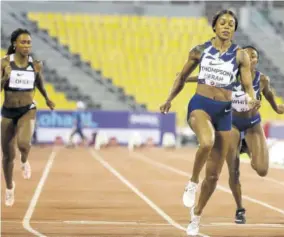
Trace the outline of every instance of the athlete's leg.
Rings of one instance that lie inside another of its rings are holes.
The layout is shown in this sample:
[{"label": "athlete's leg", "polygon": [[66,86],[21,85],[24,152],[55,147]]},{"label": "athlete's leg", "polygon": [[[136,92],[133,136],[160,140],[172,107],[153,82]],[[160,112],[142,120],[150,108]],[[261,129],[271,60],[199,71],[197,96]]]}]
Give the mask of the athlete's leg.
[{"label": "athlete's leg", "polygon": [[1,144],[3,156],[2,161],[4,177],[5,177],[6,185],[7,189],[12,189],[13,187],[13,183],[12,185],[13,179],[13,175],[14,161],[16,153],[15,141],[16,135],[16,127],[12,119],[7,119],[9,118],[2,117],[1,122]]},{"label": "athlete's leg", "polygon": [[251,164],[254,170],[261,176],[266,176],[268,171],[269,165],[269,155],[264,132],[262,127],[260,123],[254,126],[254,127],[247,129],[246,133],[245,138],[248,148],[250,152],[251,160]]},{"label": "athlete's leg", "polygon": [[14,196],[15,184],[13,180],[13,173],[15,154],[15,150],[16,130],[16,126],[13,121],[12,119],[7,119],[9,118],[2,117],[1,124],[1,143],[2,151],[3,155],[2,160],[3,171],[5,179],[6,184],[5,201],[5,205],[7,206],[11,206],[13,205],[15,200]]},{"label": "athlete's leg", "polygon": [[231,131],[219,131],[215,133],[216,135],[214,146],[211,152],[211,154],[207,162],[206,167],[206,171],[205,178],[202,183],[200,196],[199,199],[198,203],[194,210],[194,214],[198,216],[200,216],[205,206],[215,189],[217,184],[218,179],[222,169],[223,165],[228,153],[230,142],[231,135]]},{"label": "athlete's leg", "polygon": [[238,209],[243,208],[242,206],[241,191],[241,185],[239,179],[239,152],[240,136],[240,132],[234,127],[233,127],[231,132],[230,145],[228,154],[226,159],[229,173],[229,185],[235,200]]},{"label": "athlete's leg", "polygon": [[18,146],[21,156],[23,175],[25,179],[29,179],[31,176],[31,169],[30,165],[28,161],[28,156],[30,151],[31,145],[31,141],[34,130],[36,110],[32,109],[33,110],[30,110],[26,113],[18,120],[17,127],[17,140]]},{"label": "athlete's leg", "polygon": [[215,134],[215,131],[210,119],[209,115],[205,112],[201,110],[196,110],[191,113],[188,123],[196,135],[199,143],[199,147],[196,154],[192,173],[191,181],[195,183],[199,183],[199,176],[201,171],[204,166],[205,163],[208,158],[214,144],[215,137],[214,132]]},{"label": "athlete's leg", "polygon": [[183,202],[185,206],[190,207],[194,205],[195,201],[195,197],[198,185],[200,171],[201,171],[205,163],[208,158],[211,151],[214,143],[215,135],[214,136],[215,131],[212,125],[209,115],[205,112],[201,110],[194,110],[190,115],[189,119],[189,123],[192,129],[196,135],[199,143],[199,147],[196,153],[193,171],[193,175],[191,179],[186,186],[183,196]]},{"label": "athlete's leg", "polygon": [[229,174],[229,185],[236,203],[237,209],[235,215],[235,222],[238,224],[242,224],[246,223],[245,210],[243,207],[242,202],[242,196],[240,178],[239,180],[240,172],[240,149],[242,145],[242,141],[240,139],[240,133],[238,129],[234,127],[233,126],[232,131],[231,140],[229,150],[227,157],[227,162]]},{"label": "athlete's leg", "polygon": [[21,154],[21,160],[23,164],[27,161],[31,146],[31,141],[34,130],[36,110],[32,109],[33,110],[30,110],[26,113],[18,120],[17,127],[17,141],[19,150]]}]

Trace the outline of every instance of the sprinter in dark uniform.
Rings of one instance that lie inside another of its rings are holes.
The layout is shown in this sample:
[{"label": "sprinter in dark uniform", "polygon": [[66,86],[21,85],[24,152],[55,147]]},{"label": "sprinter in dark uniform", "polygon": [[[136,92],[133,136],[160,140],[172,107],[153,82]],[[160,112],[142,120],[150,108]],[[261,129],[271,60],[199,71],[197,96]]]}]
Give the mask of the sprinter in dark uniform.
[{"label": "sprinter in dark uniform", "polygon": [[42,72],[42,63],[33,59],[30,55],[31,51],[32,42],[30,33],[25,29],[17,29],[11,34],[10,45],[7,52],[7,56],[1,59],[1,92],[4,88],[4,101],[1,112],[2,116],[1,125],[1,144],[3,156],[3,168],[6,184],[6,193],[5,202],[6,206],[12,206],[14,202],[14,194],[15,184],[13,180],[13,171],[15,155],[15,145],[17,145],[20,152],[24,179],[29,179],[31,176],[31,168],[28,160],[28,156],[31,146],[31,140],[35,123],[36,111],[36,106],[33,100],[35,89],[36,86],[45,99],[47,105],[50,109],[54,109],[55,105],[49,98],[44,87]]},{"label": "sprinter in dark uniform", "polygon": [[[241,150],[247,150],[247,152],[251,159],[251,166],[256,171],[259,176],[266,176],[269,168],[269,154],[265,135],[261,123],[261,117],[259,111],[250,111],[246,102],[243,89],[238,80],[233,89],[233,101],[232,105],[233,111],[233,133],[229,155],[227,161],[230,174],[230,186],[237,205],[237,209],[235,218],[235,222],[242,224],[246,222],[245,214],[245,210],[242,205],[241,188],[239,177],[239,145],[241,142]],[[251,64],[251,72],[253,79],[253,85],[256,97],[260,100],[263,95],[270,104],[272,108],[277,114],[284,114],[284,105],[277,105],[273,91],[270,85],[270,81],[269,77],[263,74],[256,69],[259,57],[259,54],[256,48],[252,46],[246,46],[244,48],[250,56]],[[244,149],[244,146],[248,148]]]}]

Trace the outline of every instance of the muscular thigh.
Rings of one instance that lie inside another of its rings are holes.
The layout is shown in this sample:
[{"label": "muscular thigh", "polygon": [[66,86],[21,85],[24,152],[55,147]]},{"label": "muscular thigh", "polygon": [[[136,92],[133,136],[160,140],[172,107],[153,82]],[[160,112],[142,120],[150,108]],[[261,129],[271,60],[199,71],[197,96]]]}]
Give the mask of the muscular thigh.
[{"label": "muscular thigh", "polygon": [[1,120],[1,145],[3,152],[9,145],[13,145],[15,141],[16,131],[16,127],[12,119],[7,119],[9,118],[2,117]]},{"label": "muscular thigh", "polygon": [[225,160],[227,156],[229,150],[230,144],[231,135],[231,131],[217,131],[215,134],[215,142],[208,161],[207,165],[211,167],[210,172],[214,173],[215,174],[220,174],[221,171]]},{"label": "muscular thigh", "polygon": [[261,124],[258,124],[253,127],[248,129],[247,129],[245,137],[246,142],[250,152],[251,152],[251,157],[253,160],[259,157],[268,156],[268,150],[265,135],[262,127]]},{"label": "muscular thigh", "polygon": [[34,131],[35,123],[36,111],[37,110],[33,109],[31,110],[30,110],[19,119],[17,125],[17,132],[18,140],[32,139],[31,138]]},{"label": "muscular thigh", "polygon": [[215,131],[209,116],[205,111],[201,110],[193,110],[195,111],[191,112],[188,123],[189,123],[189,125],[195,133],[197,137],[200,144],[213,144],[215,139]]}]

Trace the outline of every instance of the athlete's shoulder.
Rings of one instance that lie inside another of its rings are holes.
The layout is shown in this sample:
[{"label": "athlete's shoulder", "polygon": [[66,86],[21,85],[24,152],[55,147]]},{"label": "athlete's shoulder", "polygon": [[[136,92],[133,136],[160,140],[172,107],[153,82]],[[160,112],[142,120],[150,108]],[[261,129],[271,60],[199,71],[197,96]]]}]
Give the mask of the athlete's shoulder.
[{"label": "athlete's shoulder", "polygon": [[246,50],[241,47],[238,45],[236,45],[236,50],[237,54],[247,54]]},{"label": "athlete's shoulder", "polygon": [[9,62],[9,55],[5,55],[5,56],[1,58],[1,63],[4,62],[5,63]]},{"label": "athlete's shoulder", "polygon": [[204,44],[200,44],[193,47],[190,51],[191,52],[199,53],[203,53],[203,52],[206,47],[205,42]]},{"label": "athlete's shoulder", "polygon": [[259,71],[257,71],[260,75],[260,81],[263,83],[270,83],[270,79],[269,76],[268,76],[263,73]]},{"label": "athlete's shoulder", "polygon": [[33,63],[35,71],[38,72],[42,70],[43,66],[43,62],[42,61],[37,59],[33,59]]},{"label": "athlete's shoulder", "polygon": [[204,44],[200,44],[193,47],[189,52],[189,57],[194,58],[198,60],[199,60],[203,53],[206,48],[205,42]]},{"label": "athlete's shoulder", "polygon": [[1,68],[5,68],[8,64],[9,66],[10,61],[9,63],[9,56],[7,55],[1,58]]}]

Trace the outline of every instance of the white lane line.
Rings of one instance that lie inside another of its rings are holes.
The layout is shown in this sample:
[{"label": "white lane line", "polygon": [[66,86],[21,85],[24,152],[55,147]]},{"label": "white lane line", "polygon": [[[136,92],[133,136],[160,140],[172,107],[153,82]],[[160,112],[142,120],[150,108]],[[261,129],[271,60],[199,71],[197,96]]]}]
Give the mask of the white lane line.
[{"label": "white lane line", "polygon": [[[123,183],[128,187],[137,195],[143,200],[155,211],[164,219],[170,224],[176,228],[181,230],[186,231],[186,228],[185,228],[176,222],[160,208],[152,201],[140,191],[124,177],[107,162],[96,152],[94,150],[90,150],[91,153],[94,159],[101,163],[102,165],[114,175]],[[199,236],[203,237],[207,237],[208,236],[201,233],[199,233]]]},{"label": "white lane line", "polygon": [[[142,153],[132,152],[132,157],[134,157],[135,155],[136,158],[160,168],[171,171],[172,172],[181,175],[181,176],[190,177],[190,174],[183,171],[164,164],[156,161],[154,161],[143,154]],[[250,197],[246,195],[243,195],[243,199],[247,200],[256,204],[258,204],[267,208],[275,211],[283,215],[284,215],[284,210],[270,205],[266,203]],[[231,194],[231,190],[221,185],[217,185],[217,189],[218,189],[224,192]]]},{"label": "white lane line", "polygon": [[22,223],[24,228],[31,233],[32,233],[36,236],[41,237],[46,237],[46,236],[32,228],[30,224],[30,222],[31,218],[36,206],[42,190],[46,181],[57,153],[57,149],[52,151],[49,157],[46,165],[41,178],[36,189],[34,194],[32,198],[28,208],[23,219]]}]

